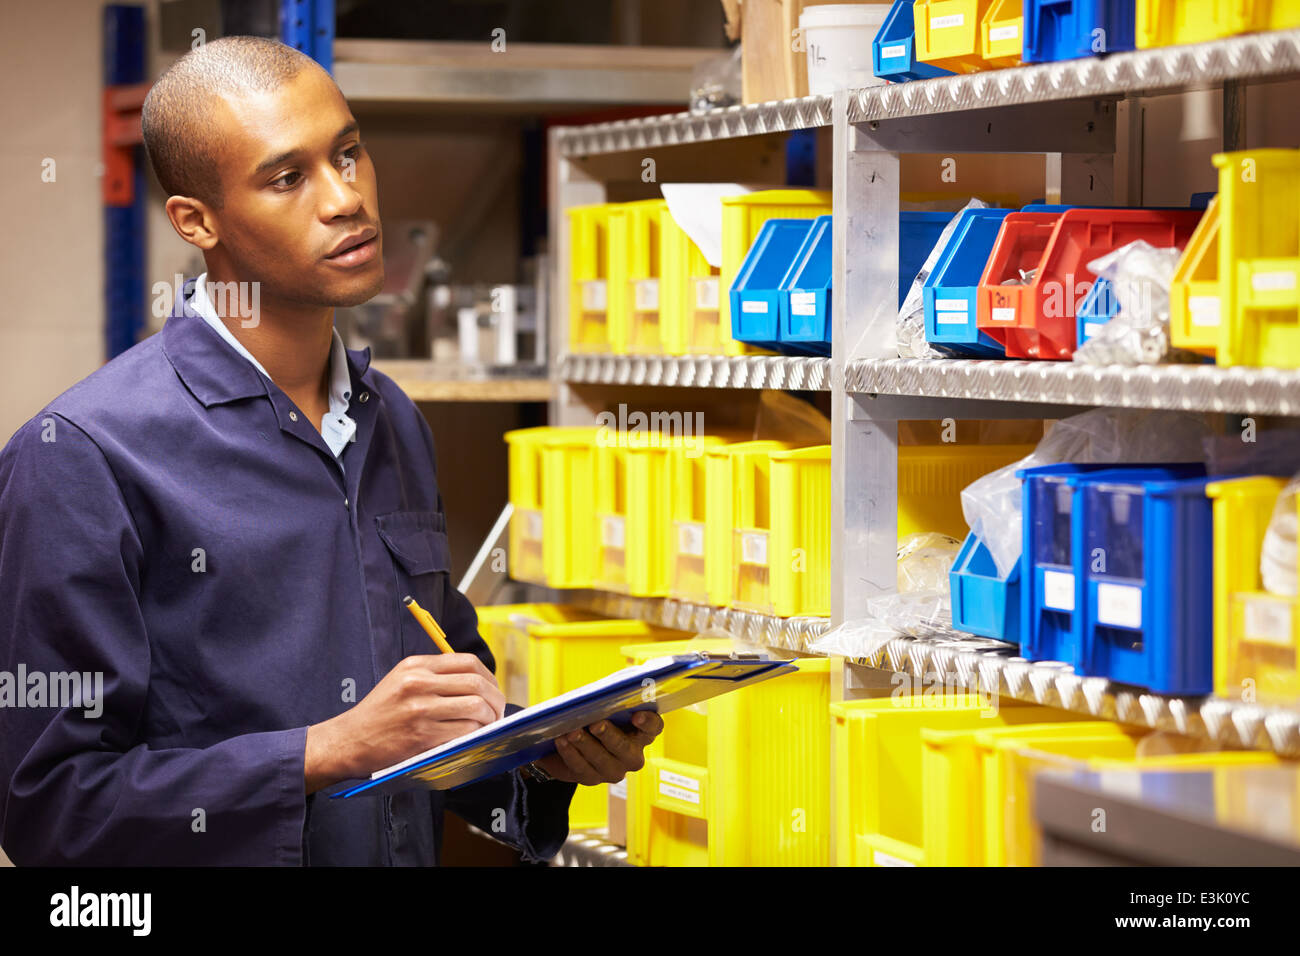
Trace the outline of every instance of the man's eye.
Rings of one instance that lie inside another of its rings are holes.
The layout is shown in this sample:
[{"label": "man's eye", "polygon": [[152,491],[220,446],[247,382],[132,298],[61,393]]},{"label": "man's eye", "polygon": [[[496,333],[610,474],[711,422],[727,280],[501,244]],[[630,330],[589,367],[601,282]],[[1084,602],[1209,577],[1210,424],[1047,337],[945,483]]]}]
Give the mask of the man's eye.
[{"label": "man's eye", "polygon": [[343,155],[348,158],[355,160],[359,157],[361,151],[364,146],[364,142],[359,142],[343,152]]},{"label": "man's eye", "polygon": [[[301,175],[295,171],[291,171],[273,181],[271,185],[279,187],[291,188]],[[289,181],[291,177],[294,177],[292,181]]]}]

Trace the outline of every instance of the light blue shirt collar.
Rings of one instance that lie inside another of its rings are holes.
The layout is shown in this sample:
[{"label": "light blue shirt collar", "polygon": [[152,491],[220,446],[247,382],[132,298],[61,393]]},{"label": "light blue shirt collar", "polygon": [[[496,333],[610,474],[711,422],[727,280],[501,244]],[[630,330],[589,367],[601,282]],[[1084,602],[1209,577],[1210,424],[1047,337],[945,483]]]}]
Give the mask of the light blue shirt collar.
[{"label": "light blue shirt collar", "polygon": [[[320,430],[323,438],[337,459],[349,442],[355,439],[356,423],[347,413],[350,404],[352,389],[345,347],[338,330],[334,327],[330,362],[329,409],[321,421]],[[270,381],[270,376],[258,360],[243,346],[217,314],[206,292],[206,271],[196,279],[190,301],[190,308],[197,313],[233,348],[243,356]]]}]

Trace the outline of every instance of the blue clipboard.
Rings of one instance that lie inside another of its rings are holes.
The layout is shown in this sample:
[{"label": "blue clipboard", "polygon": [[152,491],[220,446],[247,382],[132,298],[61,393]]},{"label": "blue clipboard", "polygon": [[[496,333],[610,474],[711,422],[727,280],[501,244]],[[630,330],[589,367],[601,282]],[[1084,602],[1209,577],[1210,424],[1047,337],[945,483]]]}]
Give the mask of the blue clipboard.
[{"label": "blue clipboard", "polygon": [[329,797],[335,799],[394,793],[420,786],[440,790],[452,789],[504,773],[555,752],[554,739],[604,719],[624,728],[631,725],[632,714],[644,710],[664,713],[797,670],[796,662],[759,656],[724,655],[699,652],[659,658],[625,669],[587,686],[517,712],[489,726],[371,775],[371,779],[341,784]]}]

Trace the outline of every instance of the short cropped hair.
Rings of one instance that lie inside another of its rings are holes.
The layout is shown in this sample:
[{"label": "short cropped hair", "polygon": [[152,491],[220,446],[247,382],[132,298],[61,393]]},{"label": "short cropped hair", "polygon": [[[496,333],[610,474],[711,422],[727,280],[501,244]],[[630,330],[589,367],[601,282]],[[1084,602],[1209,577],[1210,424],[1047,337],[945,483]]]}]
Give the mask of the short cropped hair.
[{"label": "short cropped hair", "polygon": [[321,68],[310,57],[277,40],[252,36],[229,36],[207,42],[181,57],[153,84],[142,106],[142,130],[145,147],[156,177],[167,194],[192,197],[220,210],[224,202],[217,158],[219,148],[212,125],[212,102],[219,94],[237,95],[273,91],[311,67]]}]

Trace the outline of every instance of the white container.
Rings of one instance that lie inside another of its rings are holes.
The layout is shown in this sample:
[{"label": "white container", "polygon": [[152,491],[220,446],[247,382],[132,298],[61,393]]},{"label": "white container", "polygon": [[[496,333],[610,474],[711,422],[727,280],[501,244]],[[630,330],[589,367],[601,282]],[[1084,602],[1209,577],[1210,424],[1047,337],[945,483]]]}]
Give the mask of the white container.
[{"label": "white container", "polygon": [[886,81],[874,75],[872,59],[873,42],[891,6],[889,2],[853,4],[824,4],[805,7],[800,15],[799,23],[806,50],[810,94],[831,94],[838,89],[851,89],[882,84]]}]

